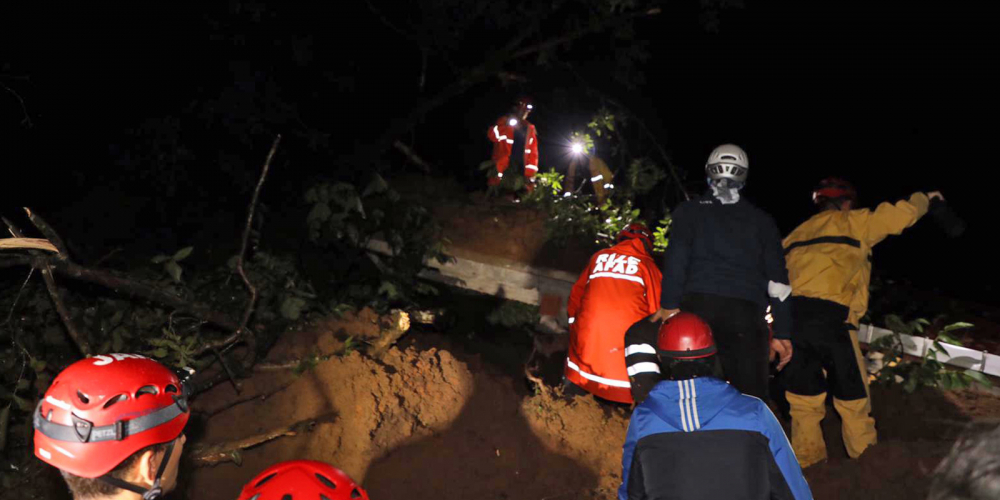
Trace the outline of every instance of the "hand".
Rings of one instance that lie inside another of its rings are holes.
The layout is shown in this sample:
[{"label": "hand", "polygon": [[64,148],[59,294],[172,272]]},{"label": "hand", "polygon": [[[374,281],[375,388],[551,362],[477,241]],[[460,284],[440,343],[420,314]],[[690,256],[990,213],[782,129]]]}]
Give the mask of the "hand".
[{"label": "hand", "polygon": [[664,309],[662,308],[650,318],[650,322],[658,322],[666,320],[679,313],[681,309]]},{"label": "hand", "polygon": [[793,353],[793,348],[790,340],[784,339],[775,339],[770,340],[770,346],[771,350],[769,359],[773,360],[777,354],[780,358],[777,370],[782,370],[791,360]]},{"label": "hand", "polygon": [[944,198],[940,191],[934,191],[927,193],[928,200],[940,199],[938,200],[945,201],[945,199]]}]

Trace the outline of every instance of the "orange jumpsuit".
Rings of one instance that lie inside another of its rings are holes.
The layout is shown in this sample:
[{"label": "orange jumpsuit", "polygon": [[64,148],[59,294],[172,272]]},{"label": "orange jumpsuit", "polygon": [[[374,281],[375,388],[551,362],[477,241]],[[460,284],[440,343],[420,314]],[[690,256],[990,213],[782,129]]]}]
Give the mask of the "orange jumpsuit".
[{"label": "orange jumpsuit", "polygon": [[626,330],[636,322],[659,310],[661,274],[652,256],[647,253],[642,241],[638,239],[629,239],[594,254],[572,289],[567,310],[570,323],[570,337],[569,350],[564,372],[566,378],[578,386],[599,397],[616,402],[632,403],[629,378],[627,373],[624,350],[624,337]]}]

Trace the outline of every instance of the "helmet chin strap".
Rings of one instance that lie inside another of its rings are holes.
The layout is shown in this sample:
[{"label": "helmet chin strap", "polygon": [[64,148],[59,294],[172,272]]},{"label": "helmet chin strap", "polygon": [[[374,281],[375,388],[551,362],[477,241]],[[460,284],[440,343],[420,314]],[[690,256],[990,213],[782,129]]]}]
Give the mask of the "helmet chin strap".
[{"label": "helmet chin strap", "polygon": [[143,500],[155,500],[159,498],[163,495],[163,490],[161,484],[161,478],[171,457],[177,439],[171,441],[167,448],[163,458],[160,463],[152,486],[148,489],[125,481],[118,478],[113,477],[109,474],[99,477],[100,480],[113,486],[139,494]]}]

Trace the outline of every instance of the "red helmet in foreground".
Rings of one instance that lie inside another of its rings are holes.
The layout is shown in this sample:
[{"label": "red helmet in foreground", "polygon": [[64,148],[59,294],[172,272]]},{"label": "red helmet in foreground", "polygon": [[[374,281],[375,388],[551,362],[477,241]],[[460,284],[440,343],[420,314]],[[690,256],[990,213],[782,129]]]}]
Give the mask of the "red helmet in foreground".
[{"label": "red helmet in foreground", "polygon": [[238,500],[281,500],[288,498],[295,500],[303,499],[310,500],[351,500],[356,499],[369,500],[368,494],[348,476],[340,470],[323,462],[307,460],[294,460],[276,464],[264,470],[244,486]]},{"label": "red helmet in foreground", "polygon": [[73,363],[57,376],[39,403],[33,416],[35,455],[43,461],[71,474],[86,478],[95,478],[105,475],[136,452],[150,445],[171,442],[180,436],[190,416],[186,392],[179,377],[171,370],[154,360],[136,354],[109,354],[87,358]]},{"label": "red helmet in foreground", "polygon": [[631,223],[619,233],[616,239],[617,242],[621,242],[627,239],[638,239],[642,241],[647,251],[651,253],[653,247],[652,242],[653,236],[649,229],[644,224],[638,223]]},{"label": "red helmet in foreground", "polygon": [[716,354],[716,347],[712,333],[708,324],[695,314],[685,312],[681,312],[663,322],[659,330],[657,348],[658,353],[661,357],[682,360],[689,360],[706,358]]}]

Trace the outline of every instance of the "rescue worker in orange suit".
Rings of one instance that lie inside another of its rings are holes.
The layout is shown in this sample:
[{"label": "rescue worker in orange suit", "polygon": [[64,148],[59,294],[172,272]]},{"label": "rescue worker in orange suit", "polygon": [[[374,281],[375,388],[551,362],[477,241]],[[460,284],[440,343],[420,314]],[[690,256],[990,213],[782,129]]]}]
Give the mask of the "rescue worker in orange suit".
[{"label": "rescue worker in orange suit", "polygon": [[856,207],[856,190],[842,179],[828,178],[813,191],[813,200],[820,212],[800,225],[784,239],[783,244],[792,292],[790,299],[796,328],[792,338],[795,353],[785,371],[786,396],[790,408],[792,445],[802,468],[824,461],[827,453],[820,422],[824,418],[827,392],[832,392],[834,407],[842,418],[842,435],[849,457],[858,458],[867,447],[876,443],[877,435],[871,411],[865,366],[857,341],[857,328],[868,307],[872,247],[890,235],[899,235],[926,214],[933,203],[942,204],[944,199],[939,192],[915,193],[907,200],[881,204],[874,210]]},{"label": "rescue worker in orange suit", "polygon": [[533,108],[530,98],[523,97],[517,100],[510,113],[500,117],[497,121],[487,132],[488,139],[494,143],[492,158],[495,169],[495,176],[492,171],[487,184],[492,187],[499,186],[503,177],[508,171],[516,173],[519,167],[523,167],[523,174],[525,178],[525,187],[528,192],[533,192],[535,185],[535,176],[538,171],[538,163],[539,153],[536,127],[527,119]]},{"label": "rescue worker in orange suit", "polygon": [[567,309],[570,325],[569,350],[564,372],[567,394],[578,393],[582,389],[603,399],[631,405],[632,399],[624,352],[625,331],[633,324],[659,310],[661,274],[652,256],[652,234],[646,226],[635,223],[630,225],[619,234],[615,245],[594,254],[572,289]]}]

